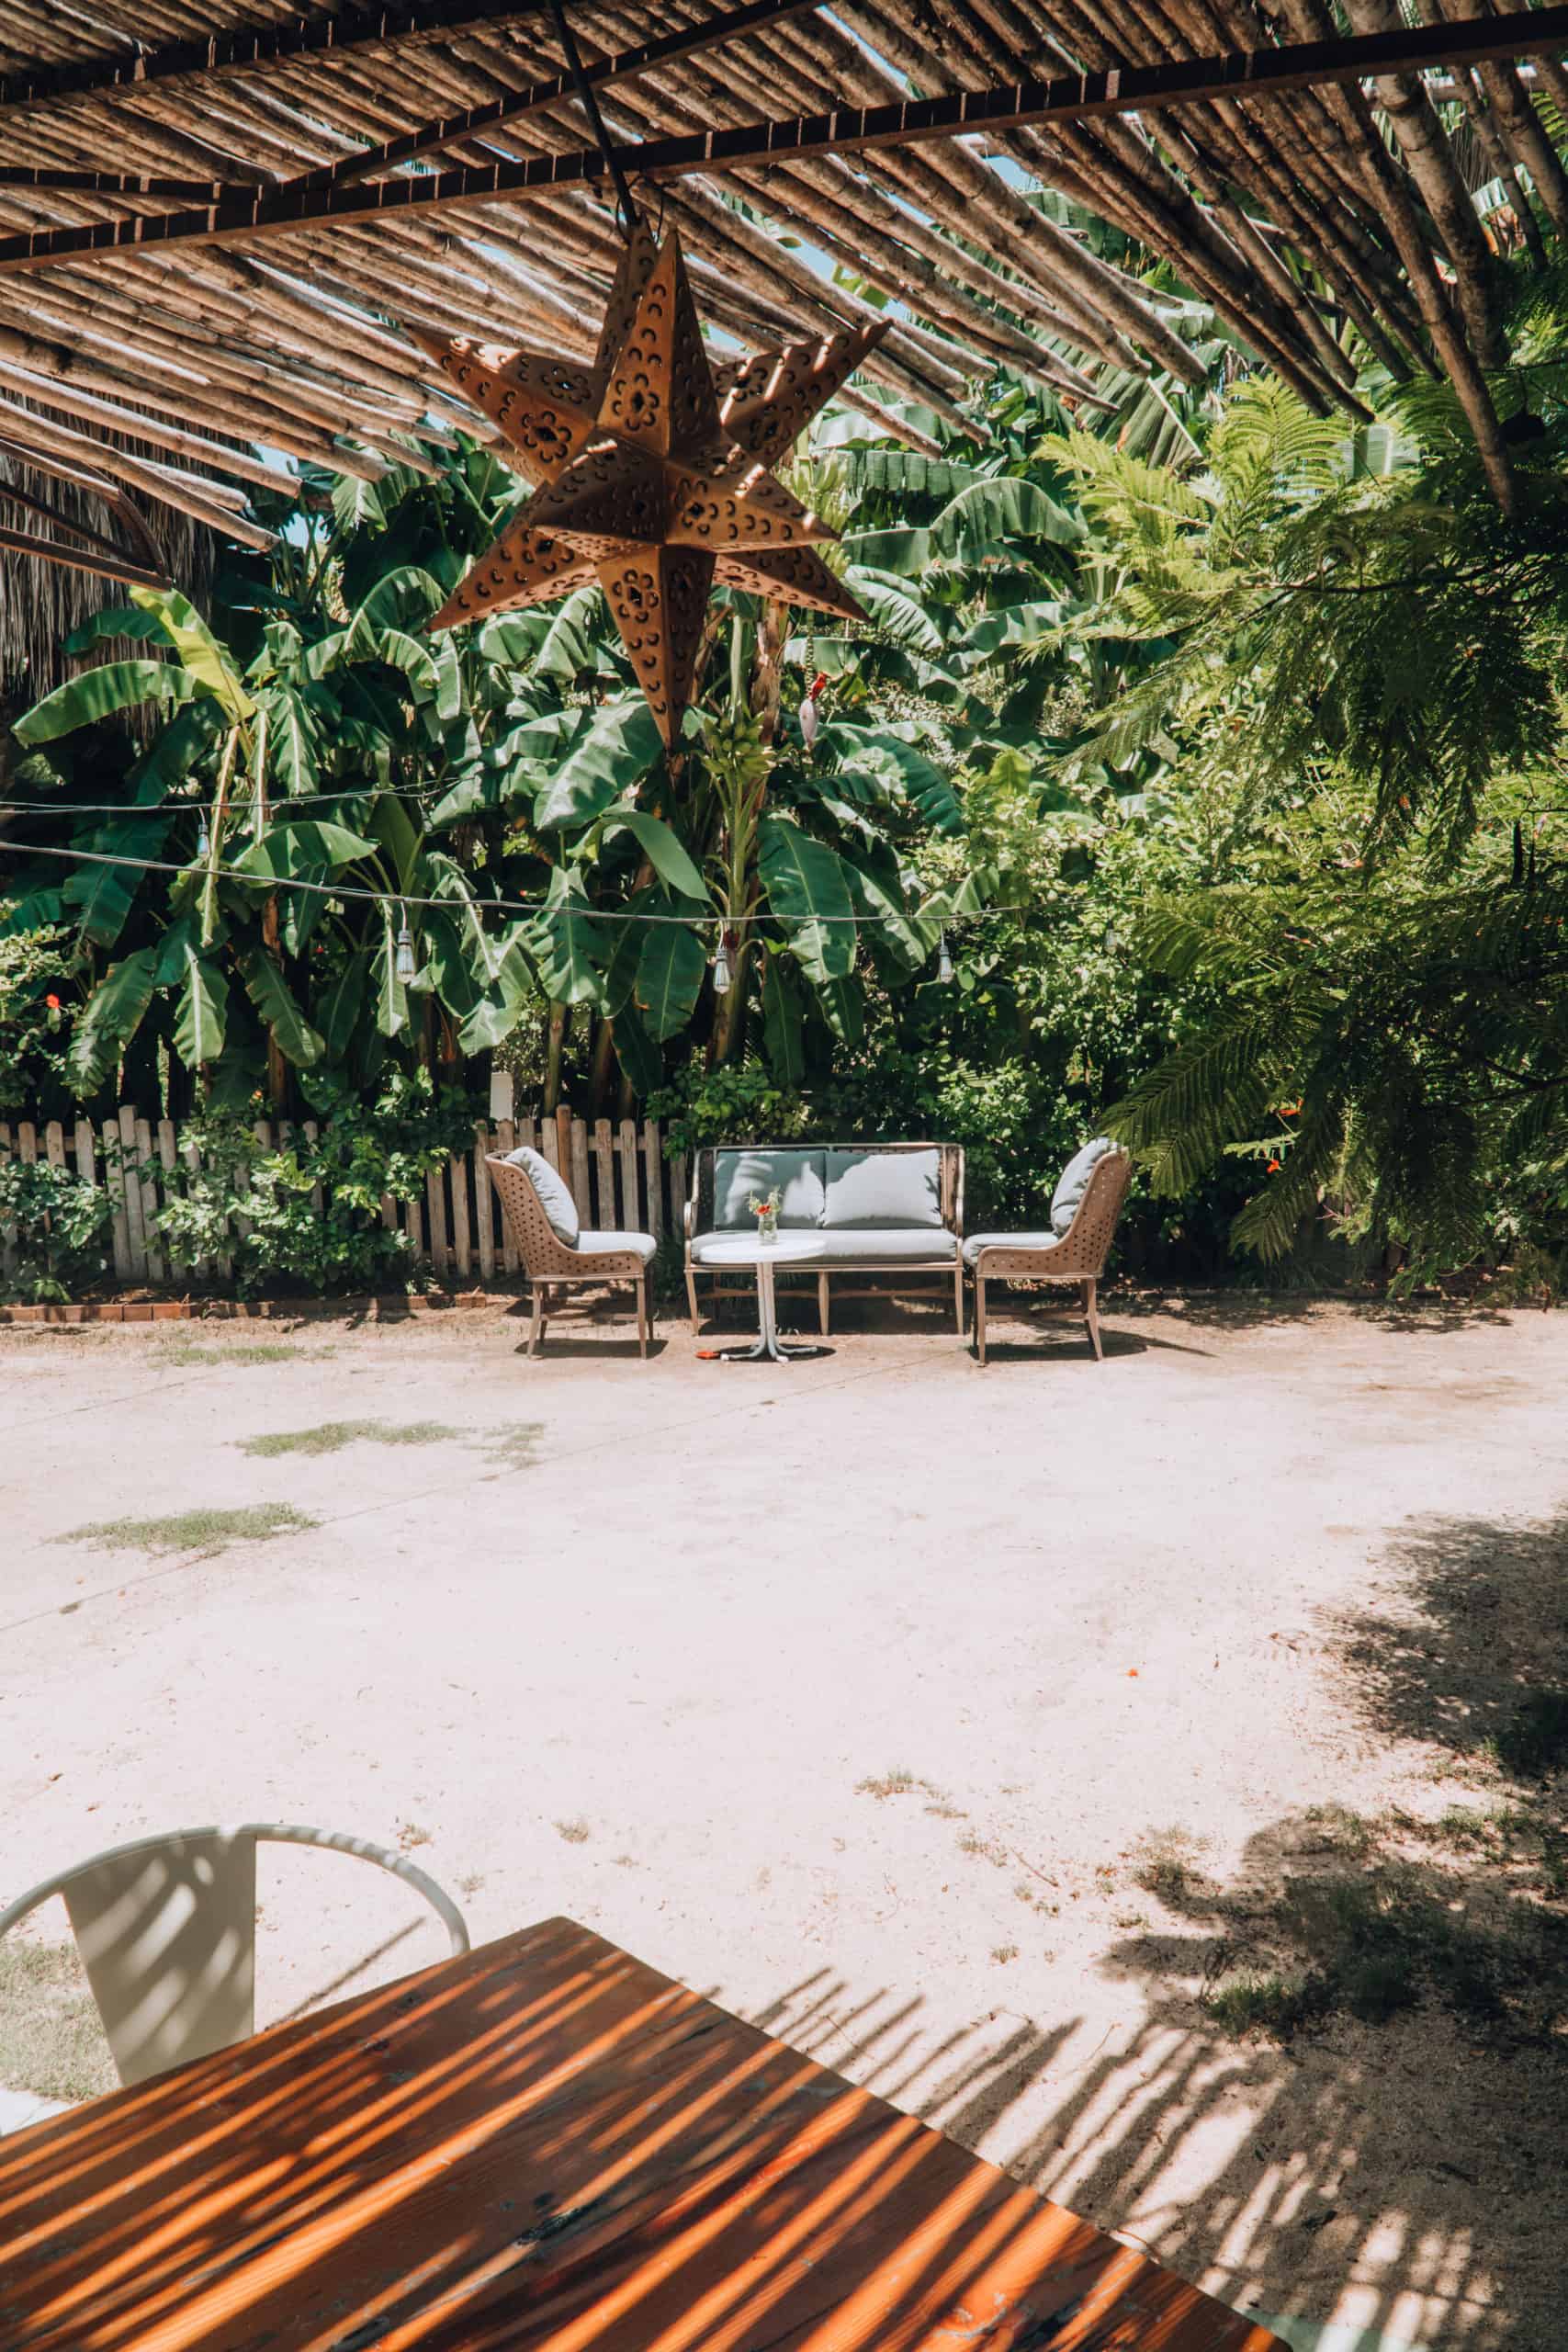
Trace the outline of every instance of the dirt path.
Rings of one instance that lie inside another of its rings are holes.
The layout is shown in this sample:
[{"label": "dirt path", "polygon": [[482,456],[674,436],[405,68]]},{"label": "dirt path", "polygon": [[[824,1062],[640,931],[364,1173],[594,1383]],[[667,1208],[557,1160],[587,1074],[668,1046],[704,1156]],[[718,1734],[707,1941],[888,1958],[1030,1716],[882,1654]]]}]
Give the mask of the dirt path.
[{"label": "dirt path", "polygon": [[[1558,2344],[1564,2187],[1562,2080],[1534,2050],[1427,2006],[1374,2025],[1338,2017],[1290,2044],[1227,2038],[1197,1997],[1242,1963],[1281,1879],[1392,1833],[1406,1860],[1448,1807],[1500,1802],[1472,1753],[1488,1693],[1468,1668],[1506,1621],[1562,1648],[1568,1317],[1425,1319],[1330,1308],[1124,1317],[1098,1370],[1068,1330],[1039,1358],[998,1354],[983,1374],[934,1320],[839,1336],[830,1358],[782,1369],[699,1363],[679,1326],[645,1367],[612,1325],[559,1329],[558,1351],[531,1365],[499,1312],[382,1329],[113,1330],[1,1337],[0,1894],[73,1854],[162,1826],[241,1816],[312,1821],[403,1846],[459,1897],[477,1939],[563,1910],[908,2107],[1244,2307],[1349,2322],[1445,2352],[1543,2352]],[[440,1953],[400,1892],[348,1863],[286,1852],[263,1879],[262,2014],[278,2016],[369,1963],[385,1976]],[[57,1541],[85,1523],[286,1503],[315,1523],[206,1556]],[[460,1433],[256,1456],[239,1442],[349,1419]]]}]

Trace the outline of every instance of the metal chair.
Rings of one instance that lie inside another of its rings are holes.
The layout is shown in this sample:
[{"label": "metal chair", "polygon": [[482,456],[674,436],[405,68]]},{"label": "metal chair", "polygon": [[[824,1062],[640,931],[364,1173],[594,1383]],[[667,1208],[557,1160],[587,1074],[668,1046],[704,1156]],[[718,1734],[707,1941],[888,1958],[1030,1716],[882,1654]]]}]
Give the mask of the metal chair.
[{"label": "metal chair", "polygon": [[231,1826],[208,1826],[144,1838],[97,1854],[41,1882],[0,1912],[0,1937],[56,1894],[63,1897],[78,1950],[122,2083],[128,2086],[251,2036],[254,2030],[255,1847],[261,1841],[323,1848],[369,1860],[412,1885],[446,1927],[454,1955],[470,1949],[462,1915],[437,1883],[403,1856],[349,1835],[294,1825],[250,1823]]}]

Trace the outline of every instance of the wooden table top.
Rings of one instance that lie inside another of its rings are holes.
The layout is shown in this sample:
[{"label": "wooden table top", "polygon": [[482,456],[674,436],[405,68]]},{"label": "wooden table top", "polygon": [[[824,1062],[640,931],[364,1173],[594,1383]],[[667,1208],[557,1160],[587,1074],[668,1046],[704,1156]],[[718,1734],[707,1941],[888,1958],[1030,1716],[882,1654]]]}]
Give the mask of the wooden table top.
[{"label": "wooden table top", "polygon": [[0,2345],[8,2352],[1286,2352],[1276,2338],[920,2124],[567,1920],[557,1918],[0,2140]]}]

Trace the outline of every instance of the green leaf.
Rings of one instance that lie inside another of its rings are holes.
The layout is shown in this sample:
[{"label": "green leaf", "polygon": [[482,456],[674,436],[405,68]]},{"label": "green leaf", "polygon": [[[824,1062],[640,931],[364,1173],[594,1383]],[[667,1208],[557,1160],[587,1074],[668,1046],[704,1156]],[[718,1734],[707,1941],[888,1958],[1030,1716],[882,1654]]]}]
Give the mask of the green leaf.
[{"label": "green leaf", "polygon": [[83,1095],[91,1095],[109,1077],[152,1001],[157,949],[146,946],[111,966],[94,991],[77,1024],[66,1062],[72,1076]]},{"label": "green leaf", "polygon": [[851,976],[834,978],[818,990],[818,1001],[829,1026],[840,1042],[854,1049],[864,1041],[864,1012],[863,993],[858,981]]},{"label": "green leaf", "polygon": [[319,820],[282,818],[233,862],[233,872],[273,882],[294,878],[320,878],[360,858],[375,854],[376,844],[343,827]]},{"label": "green leaf", "polygon": [[174,1036],[175,1046],[187,1069],[195,1069],[204,1063],[215,1061],[223,1052],[229,992],[228,980],[217,966],[200,957],[188,944],[185,950],[185,982],[178,1008]]},{"label": "green leaf", "polygon": [[382,940],[375,954],[374,971],[377,990],[376,1024],[382,1036],[396,1037],[408,1024],[410,1016],[406,988],[398,976],[396,966],[396,924],[392,904],[389,901],[383,903]]},{"label": "green leaf", "polygon": [[899,788],[928,823],[943,834],[959,834],[965,830],[962,803],[951,778],[926,755],[892,729],[858,729],[851,726],[836,724],[824,731],[825,740],[838,757],[846,778],[865,771]]},{"label": "green leaf", "polygon": [[539,831],[579,830],[604,813],[649,771],[662,754],[662,744],[653,715],[641,693],[605,706],[596,713],[587,733],[571,750],[535,802],[534,823]]},{"label": "green leaf", "polygon": [[513,941],[500,960],[496,979],[489,994],[470,1012],[459,1029],[459,1044],[469,1053],[493,1048],[513,1032],[525,1013],[538,1006],[543,992],[520,941]]},{"label": "green leaf", "polygon": [[130,591],[135,605],[155,616],[178,654],[184,670],[198,690],[216,698],[232,725],[244,725],[254,714],[255,707],[227,651],[188,599],[176,590],[137,585]]},{"label": "green leaf", "polygon": [[321,1059],[324,1049],[322,1038],[309,1023],[276,965],[265,952],[255,948],[241,961],[241,971],[250,1001],[286,1057],[299,1067],[310,1067]]},{"label": "green leaf", "polygon": [[389,858],[400,892],[408,893],[413,890],[416,866],[421,854],[421,839],[396,793],[386,791],[378,795],[369,814],[368,829]]},{"label": "green leaf", "polygon": [[633,999],[641,1023],[652,1039],[661,1043],[688,1026],[701,989],[706,964],[702,941],[692,930],[674,922],[661,922],[648,925],[644,930]]},{"label": "green leaf", "polygon": [[761,818],[758,830],[760,869],[770,905],[776,917],[791,930],[791,945],[817,986],[847,974],[852,966],[855,944],[853,909],[844,871],[835,853],[784,819],[770,815]]},{"label": "green leaf", "polygon": [[[414,702],[419,705],[434,701],[442,718],[457,715],[443,707],[448,699],[441,664],[412,637],[398,628],[383,628],[376,632],[376,658],[399,670],[408,679]],[[460,709],[460,686],[457,705]]]},{"label": "green leaf", "polygon": [[358,610],[378,628],[423,629],[445,600],[445,592],[432,573],[417,565],[401,565],[383,575],[363,598]]},{"label": "green leaf", "polygon": [[159,701],[173,706],[188,702],[194,692],[193,681],[184,671],[170,662],[135,660],[103,664],[65,682],[16,722],[13,730],[20,741],[29,744],[53,741],[123,709]]},{"label": "green leaf", "polygon": [[929,529],[904,527],[846,534],[841,543],[844,556],[848,559],[851,578],[859,568],[908,579],[921,578],[930,569],[933,554]]},{"label": "green leaf", "polygon": [[930,528],[932,550],[961,560],[975,560],[1003,541],[1016,555],[1024,553],[1015,543],[1034,538],[1060,545],[1076,545],[1088,535],[1083,517],[1050,498],[1037,484],[1015,476],[983,477],[957,492]]},{"label": "green leaf", "polygon": [[118,605],[106,609],[75,628],[65,638],[64,651],[79,657],[99,643],[123,638],[169,643],[158,615],[132,606]]},{"label": "green leaf", "polygon": [[387,517],[376,486],[356,477],[340,475],[333,479],[330,494],[334,519],[340,529],[345,531],[357,527],[384,528]]},{"label": "green leaf", "polygon": [[500,616],[483,623],[478,632],[477,646],[482,662],[516,668],[526,667],[547,630],[551,617],[545,612],[536,610]]},{"label": "green leaf", "polygon": [[293,687],[276,685],[264,690],[259,698],[267,718],[267,764],[271,785],[291,797],[312,792],[319,775],[316,725],[309,705]]},{"label": "green leaf", "polygon": [[869,934],[875,944],[910,970],[918,969],[927,959],[930,944],[908,915],[896,853],[889,843],[884,842],[851,854],[840,852],[840,861],[858,910],[869,919]]},{"label": "green leaf", "polygon": [[709,896],[700,873],[672,829],[659,818],[617,804],[606,812],[606,838],[620,829],[632,832],[660,880],[682,896],[703,903]]},{"label": "green leaf", "polygon": [[542,986],[552,1002],[599,1002],[602,997],[600,926],[592,920],[581,888],[558,867],[552,876],[545,910],[527,925],[524,937],[538,966]]},{"label": "green leaf", "polygon": [[784,956],[770,951],[764,958],[761,992],[764,1020],[764,1041],[769,1065],[779,1083],[794,1089],[802,1083],[806,1071],[802,1006],[793,971]]},{"label": "green leaf", "polygon": [[363,1008],[369,974],[371,952],[362,949],[352,956],[333,983],[319,999],[315,1008],[328,1060],[335,1065],[345,1060]]},{"label": "green leaf", "polygon": [[533,668],[536,676],[557,677],[569,682],[586,671],[596,671],[600,664],[600,648],[594,631],[604,620],[603,592],[596,583],[572,592],[555,614],[538,649]]},{"label": "green leaf", "polygon": [[912,594],[900,588],[894,578],[859,564],[852,564],[847,571],[844,582],[857,596],[879,633],[897,644],[933,657],[941,653],[944,644],[940,633]]},{"label": "green leaf", "polygon": [[[79,910],[78,919],[85,933],[101,946],[112,946],[118,940],[145,876],[139,866],[85,863],[64,882],[62,894],[66,902]],[[115,821],[93,833],[85,846],[107,856],[142,859],[156,857],[164,847],[172,820],[160,815]]]},{"label": "green leaf", "polygon": [[220,707],[213,697],[202,696],[186,704],[159,733],[145,755],[130,769],[128,779],[135,787],[138,799],[147,803],[159,798],[172,786],[186,777],[225,726]]},{"label": "green leaf", "polygon": [[616,1057],[623,1073],[638,1097],[646,1097],[663,1082],[663,1058],[644,1027],[634,1005],[628,1002],[614,1019],[612,1036]]}]

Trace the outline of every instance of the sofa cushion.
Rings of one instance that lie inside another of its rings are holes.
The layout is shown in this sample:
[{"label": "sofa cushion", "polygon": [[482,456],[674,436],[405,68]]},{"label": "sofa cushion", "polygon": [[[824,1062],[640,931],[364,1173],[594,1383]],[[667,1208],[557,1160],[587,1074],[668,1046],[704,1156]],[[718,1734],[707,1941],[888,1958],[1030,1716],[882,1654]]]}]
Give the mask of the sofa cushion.
[{"label": "sofa cushion", "polygon": [[761,1199],[776,1188],[780,1195],[780,1228],[816,1227],[822,1220],[824,1198],[824,1153],[805,1148],[721,1148],[715,1153],[714,1229],[721,1231],[753,1230],[757,1220],[748,1203],[752,1195]]},{"label": "sofa cushion", "polygon": [[581,1232],[577,1245],[581,1255],[588,1256],[615,1252],[635,1254],[647,1263],[652,1261],[658,1245],[653,1237],[640,1232],[604,1229]]},{"label": "sofa cushion", "polygon": [[965,1265],[974,1266],[983,1250],[1001,1248],[1022,1251],[1046,1252],[1058,1248],[1060,1237],[1054,1233],[1032,1231],[1013,1233],[983,1233],[969,1237],[964,1243],[963,1253]]},{"label": "sofa cushion", "polygon": [[1093,1170],[1100,1160],[1118,1148],[1109,1136],[1099,1136],[1087,1143],[1067,1164],[1055,1188],[1051,1205],[1051,1224],[1057,1236],[1066,1235],[1081,1203]]},{"label": "sofa cushion", "polygon": [[835,1230],[891,1228],[942,1231],[941,1150],[932,1148],[906,1151],[827,1151],[825,1227]]},{"label": "sofa cushion", "polygon": [[946,1227],[903,1228],[865,1227],[843,1228],[825,1227],[821,1237],[825,1248],[821,1262],[826,1270],[836,1264],[853,1264],[870,1268],[904,1262],[953,1262],[957,1255],[957,1239]]},{"label": "sofa cushion", "polygon": [[504,1156],[509,1163],[522,1168],[532,1182],[550,1227],[559,1240],[569,1248],[577,1248],[580,1238],[580,1220],[570,1191],[558,1173],[538,1151],[525,1145]]}]

